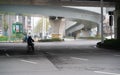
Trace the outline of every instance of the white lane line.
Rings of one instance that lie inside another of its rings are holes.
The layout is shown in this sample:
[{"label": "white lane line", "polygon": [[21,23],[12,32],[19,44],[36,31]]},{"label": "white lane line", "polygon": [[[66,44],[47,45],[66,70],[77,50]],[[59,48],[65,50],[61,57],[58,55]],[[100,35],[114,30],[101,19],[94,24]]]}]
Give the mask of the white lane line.
[{"label": "white lane line", "polygon": [[88,59],[82,58],[75,57],[71,57],[72,59],[76,59],[86,61],[88,61]]},{"label": "white lane line", "polygon": [[21,61],[33,64],[37,64],[37,62],[35,62],[24,60],[19,60]]},{"label": "white lane line", "polygon": [[51,55],[56,55],[58,54],[48,52],[44,52]]},{"label": "white lane line", "polygon": [[9,57],[10,55],[7,53],[4,54]]},{"label": "white lane line", "polygon": [[93,72],[98,73],[110,75],[120,75],[120,74],[107,72],[99,71],[95,71]]},{"label": "white lane line", "polygon": [[92,47],[96,48],[98,47],[94,46]]},{"label": "white lane line", "polygon": [[120,55],[113,55],[116,56],[120,56]]}]

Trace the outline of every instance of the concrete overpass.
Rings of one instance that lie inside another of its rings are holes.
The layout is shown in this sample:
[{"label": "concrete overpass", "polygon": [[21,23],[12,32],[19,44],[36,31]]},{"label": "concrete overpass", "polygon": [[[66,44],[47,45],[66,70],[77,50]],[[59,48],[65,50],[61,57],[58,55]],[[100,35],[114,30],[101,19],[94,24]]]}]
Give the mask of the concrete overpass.
[{"label": "concrete overpass", "polygon": [[[10,4],[14,5],[12,4],[19,5],[46,5],[59,6],[98,6],[96,7],[100,6],[100,0],[1,0],[0,3],[1,4]],[[106,6],[114,6],[116,1],[118,0],[104,0],[104,1],[103,5]]]},{"label": "concrete overpass", "polygon": [[[22,12],[30,13],[34,12],[34,14],[40,14],[36,12],[39,10],[40,11],[39,9],[43,9],[50,6],[51,7],[53,8],[51,9],[57,9],[59,8],[61,9],[57,11],[54,10],[54,11],[53,10],[51,11],[51,10],[47,9],[49,10],[50,13],[50,11],[52,12],[53,11],[53,12],[54,13],[51,13],[51,16],[61,16],[63,17],[69,18],[73,16],[74,14],[70,14],[73,15],[71,16],[67,13],[66,12],[66,16],[63,16],[63,13],[62,15],[60,14],[60,10],[66,10],[67,9],[64,7],[65,9],[58,7],[59,6],[69,6],[67,5],[71,6],[69,5],[74,6],[72,5],[79,6],[93,6],[97,7],[100,6],[100,1],[98,0],[54,0],[54,2],[51,0],[19,0],[21,1],[13,0],[8,0],[6,1],[2,0],[0,1],[1,7],[0,5],[1,9],[0,10],[3,11],[9,11],[9,13],[12,9],[14,12],[20,13],[21,11],[21,10],[25,10],[26,11],[22,11]],[[115,6],[116,4],[116,8],[119,10],[119,0],[104,0],[103,2],[103,6],[108,7]],[[67,8],[68,9],[70,10],[69,14],[70,13],[74,12],[75,14],[75,15],[79,15],[78,12],[80,13],[79,11],[75,9]],[[93,20],[92,21],[92,22],[99,23],[100,23],[100,20],[95,21],[97,17],[96,17],[91,16],[95,19]],[[42,10],[44,11],[41,11],[42,14],[50,16],[49,15],[46,13],[44,12],[48,12],[48,11]],[[74,18],[79,18],[79,20],[81,16],[74,16]],[[85,19],[89,21],[91,21],[91,20],[90,18]],[[117,31],[116,33],[118,37],[119,33],[118,35],[119,32]],[[81,20],[82,19],[84,19],[84,16],[82,16]],[[99,14],[95,13],[93,14],[97,14],[97,16],[99,15],[100,16]],[[116,24],[117,26],[116,28],[120,27]],[[24,9],[29,9],[29,11],[26,10]],[[48,5],[44,7],[43,5]],[[10,9],[5,9],[6,7]],[[85,12],[83,9],[82,12]],[[31,9],[31,7],[33,8],[35,9]],[[57,12],[57,15],[56,14],[55,12]],[[82,14],[83,15],[85,14],[86,13]],[[91,15],[86,15],[89,16]]]},{"label": "concrete overpass", "polygon": [[[92,27],[96,27],[100,25],[100,15],[101,17],[100,13],[100,9],[99,9],[95,11],[89,11],[88,9],[84,10],[86,9],[79,9],[67,7],[53,6],[45,6],[41,5],[37,6],[29,5],[30,6],[26,5],[0,5],[0,11],[9,12],[13,12],[18,14],[21,13],[33,14],[37,14],[44,15],[49,17],[50,16],[55,16],[67,18],[71,19],[70,18],[75,21],[80,25],[80,24],[84,24],[85,26],[86,27],[90,29]],[[62,25],[58,24],[58,22],[57,21],[53,23],[53,22],[51,19],[52,23],[51,21],[52,25],[51,23],[53,29],[55,30],[51,31],[55,34],[59,34],[57,33],[63,34],[64,27],[63,27],[65,24],[65,22],[61,24],[64,24]],[[68,28],[67,31],[70,32],[68,31],[72,32],[70,31],[75,32],[71,30],[70,29],[72,28]],[[62,26],[60,27],[62,27],[61,29],[57,28],[58,27]],[[74,28],[73,28],[71,29],[76,29]],[[99,10],[99,14],[98,12]],[[71,27],[73,27],[72,25]],[[59,30],[61,31],[58,31]]]},{"label": "concrete overpass", "polygon": [[[91,29],[96,28],[97,28],[97,31],[93,33],[97,33],[93,36],[95,36],[99,35],[100,31],[100,24],[93,22],[85,20],[78,19],[74,21],[76,21],[76,24],[75,24],[68,28],[66,28],[66,32],[65,30],[67,37],[69,35],[74,36],[72,35],[76,35],[76,37],[90,37],[91,36],[90,31],[91,33]],[[83,35],[80,35],[81,34]]]},{"label": "concrete overpass", "polygon": [[[67,18],[82,19],[90,21],[97,23],[100,23],[100,14],[95,12],[81,9],[78,9],[66,7],[52,6],[40,6],[42,5],[37,6],[29,5],[30,6],[26,5],[0,5],[0,11],[9,12],[14,12],[19,14],[20,13],[36,14],[39,14],[49,16],[58,16]],[[87,15],[87,19],[86,17]]]}]

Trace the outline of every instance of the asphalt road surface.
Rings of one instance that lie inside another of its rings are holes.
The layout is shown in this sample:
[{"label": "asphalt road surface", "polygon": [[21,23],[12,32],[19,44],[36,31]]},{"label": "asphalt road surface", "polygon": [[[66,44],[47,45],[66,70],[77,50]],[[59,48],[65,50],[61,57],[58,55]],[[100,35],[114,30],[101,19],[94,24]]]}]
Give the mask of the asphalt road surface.
[{"label": "asphalt road surface", "polygon": [[35,43],[35,52],[33,53],[27,53],[27,44],[25,43],[0,43],[0,75],[120,75],[120,51],[118,50],[113,50],[96,48],[95,46],[98,41],[99,40],[75,40],[69,41],[71,40],[67,40],[64,42],[43,42]]}]

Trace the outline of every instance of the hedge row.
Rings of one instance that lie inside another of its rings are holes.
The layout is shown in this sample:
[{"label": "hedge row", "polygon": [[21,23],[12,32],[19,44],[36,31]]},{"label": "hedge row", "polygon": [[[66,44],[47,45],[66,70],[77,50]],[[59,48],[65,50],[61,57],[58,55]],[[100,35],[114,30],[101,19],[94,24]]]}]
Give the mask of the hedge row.
[{"label": "hedge row", "polygon": [[97,43],[97,47],[102,48],[115,49],[120,49],[120,39],[110,39],[108,40],[104,40],[104,42],[103,43],[99,42]]},{"label": "hedge row", "polygon": [[8,39],[8,37],[6,36],[0,36],[0,41],[7,41]]},{"label": "hedge row", "polygon": [[50,39],[38,40],[40,42],[52,42],[59,41],[63,41],[63,40],[56,38],[52,38],[54,39]]}]

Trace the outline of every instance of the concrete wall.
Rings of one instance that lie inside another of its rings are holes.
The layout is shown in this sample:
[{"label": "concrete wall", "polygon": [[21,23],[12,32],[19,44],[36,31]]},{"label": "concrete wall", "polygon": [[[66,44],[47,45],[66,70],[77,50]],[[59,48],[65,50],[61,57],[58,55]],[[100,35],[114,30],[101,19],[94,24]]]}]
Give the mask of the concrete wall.
[{"label": "concrete wall", "polygon": [[50,20],[52,19],[48,20],[50,21],[51,27],[52,28],[51,32],[52,34],[50,35],[54,34],[54,37],[51,38],[58,38],[62,39],[64,35],[65,31],[65,21],[66,20],[62,19]]}]

